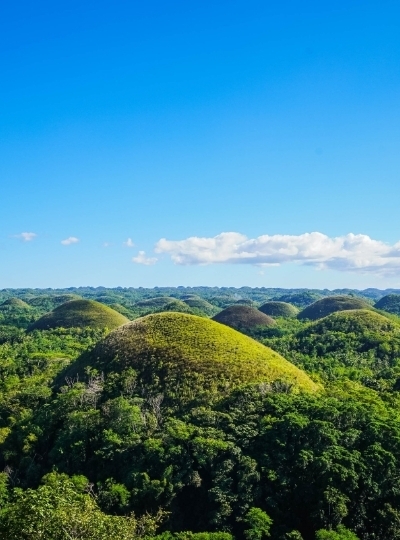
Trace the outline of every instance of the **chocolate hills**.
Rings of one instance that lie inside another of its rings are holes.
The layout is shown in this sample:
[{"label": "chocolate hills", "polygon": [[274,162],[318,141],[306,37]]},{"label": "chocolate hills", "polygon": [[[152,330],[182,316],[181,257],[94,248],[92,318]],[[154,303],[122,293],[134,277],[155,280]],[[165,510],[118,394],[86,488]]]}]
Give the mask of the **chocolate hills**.
[{"label": "chocolate hills", "polygon": [[180,313],[167,312],[149,315],[124,325],[112,332],[90,352],[85,354],[68,368],[66,375],[71,378],[79,374],[84,375],[85,368],[89,367],[105,374],[125,372],[132,368],[137,375],[137,384],[146,389],[151,394],[162,393],[166,399],[188,402],[201,396],[208,398],[220,399],[225,392],[246,383],[276,383],[282,381],[298,390],[314,391],[318,388],[305,373],[286,360],[277,353],[248,337],[228,327],[202,317]]},{"label": "chocolate hills", "polygon": [[265,328],[273,326],[276,324],[274,320],[257,309],[246,305],[236,304],[228,307],[213,317],[213,320],[242,332],[251,332],[259,328]]},{"label": "chocolate hills", "polygon": [[361,309],[372,309],[372,306],[366,301],[361,298],[351,296],[339,295],[337,296],[332,296],[323,298],[313,303],[298,314],[298,318],[301,319],[317,320],[339,311]]},{"label": "chocolate hills", "polygon": [[65,303],[40,318],[29,326],[28,331],[36,330],[47,330],[62,327],[66,328],[79,327],[106,328],[113,329],[127,322],[127,318],[104,304],[91,300],[81,299],[83,300],[73,300]]},{"label": "chocolate hills", "polygon": [[277,301],[268,301],[259,307],[258,310],[271,317],[281,317],[285,318],[294,317],[299,313],[299,309],[291,304],[285,302]]}]

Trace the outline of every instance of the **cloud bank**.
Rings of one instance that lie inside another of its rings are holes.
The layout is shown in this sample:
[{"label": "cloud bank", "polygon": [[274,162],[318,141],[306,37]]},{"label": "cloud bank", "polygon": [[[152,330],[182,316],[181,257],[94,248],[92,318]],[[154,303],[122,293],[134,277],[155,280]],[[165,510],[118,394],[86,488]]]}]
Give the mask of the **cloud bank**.
[{"label": "cloud bank", "polygon": [[61,241],[61,244],[65,245],[69,245],[74,244],[79,242],[79,239],[71,236]]},{"label": "cloud bank", "polygon": [[181,265],[203,265],[220,263],[235,264],[250,264],[263,266],[278,265],[286,263],[294,263],[313,266],[319,269],[331,269],[341,271],[392,275],[400,274],[400,241],[392,245],[371,238],[367,235],[350,233],[346,235],[335,237],[330,237],[319,232],[315,232],[298,235],[264,235],[251,239],[242,234],[235,232],[224,232],[214,237],[191,237],[183,240],[171,241],[164,238],[159,240],[155,247],[155,252],[169,254],[174,263]]}]

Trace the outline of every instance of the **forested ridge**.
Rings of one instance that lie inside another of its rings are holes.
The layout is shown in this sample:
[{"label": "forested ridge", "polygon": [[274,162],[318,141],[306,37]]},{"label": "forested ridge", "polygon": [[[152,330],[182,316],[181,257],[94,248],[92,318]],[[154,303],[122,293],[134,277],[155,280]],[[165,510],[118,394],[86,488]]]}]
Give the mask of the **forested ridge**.
[{"label": "forested ridge", "polygon": [[[158,538],[162,540],[229,540],[233,538],[251,540],[384,540],[400,538],[400,317],[400,290],[335,291],[197,287],[189,288],[124,289],[86,288],[62,290],[0,290],[0,538],[37,540]],[[253,311],[269,302],[276,311],[272,319],[260,311],[256,318]],[[323,316],[308,318],[302,313],[318,313],[318,302],[326,298]],[[253,364],[258,355],[267,368]],[[294,308],[281,308],[283,302]]]}]

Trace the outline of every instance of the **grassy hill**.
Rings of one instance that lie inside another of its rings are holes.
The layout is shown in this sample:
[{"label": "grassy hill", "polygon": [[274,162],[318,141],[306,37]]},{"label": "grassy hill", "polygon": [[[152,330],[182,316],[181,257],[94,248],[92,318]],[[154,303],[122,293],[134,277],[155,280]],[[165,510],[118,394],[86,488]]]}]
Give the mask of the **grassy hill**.
[{"label": "grassy hill", "polygon": [[140,301],[134,304],[133,309],[141,316],[153,313],[171,311],[176,312],[191,313],[191,308],[184,302],[178,299],[171,297],[156,297]]},{"label": "grassy hill", "polygon": [[300,310],[291,304],[285,302],[277,301],[268,301],[258,308],[262,312],[267,315],[273,317],[284,317],[282,318],[295,317]]},{"label": "grassy hill", "polygon": [[276,296],[271,299],[273,301],[279,301],[289,303],[299,308],[299,309],[303,309],[309,305],[310,305],[323,297],[321,294],[306,290],[301,292],[290,292]]},{"label": "grassy hill", "polygon": [[257,309],[249,306],[237,304],[228,307],[213,317],[213,320],[242,332],[246,333],[255,331],[256,329],[272,327],[276,324],[274,320]]},{"label": "grassy hill", "polygon": [[103,373],[123,373],[132,368],[137,375],[137,384],[152,395],[162,393],[166,399],[177,400],[181,403],[202,397],[208,399],[220,399],[224,393],[245,383],[282,383],[290,385],[299,390],[314,391],[318,388],[305,373],[294,366],[277,353],[246,336],[230,328],[205,318],[181,313],[160,313],[143,317],[121,327],[111,333],[91,352],[84,355],[68,368],[67,376],[84,375],[85,367],[89,366]]},{"label": "grassy hill", "polygon": [[335,312],[347,310],[364,309],[372,309],[372,306],[366,301],[360,298],[351,296],[339,295],[337,296],[332,296],[323,298],[313,303],[298,314],[298,319],[303,319],[316,320],[327,316]]},{"label": "grassy hill", "polygon": [[116,311],[105,305],[91,300],[73,300],[62,305],[56,308],[51,312],[46,314],[29,326],[28,330],[31,331],[36,329],[41,330],[47,330],[62,327],[66,328],[79,327],[106,328],[113,329],[127,322],[128,319]]},{"label": "grassy hill", "polygon": [[12,297],[6,300],[0,305],[0,309],[3,310],[11,309],[24,310],[32,310],[31,306],[21,299]]},{"label": "grassy hill", "polygon": [[206,300],[198,296],[194,295],[193,296],[185,295],[187,296],[181,300],[186,304],[187,304],[194,314],[212,316],[219,312],[219,308],[213,305]]},{"label": "grassy hill", "polygon": [[389,294],[380,299],[374,306],[377,309],[381,310],[400,316],[400,294]]}]

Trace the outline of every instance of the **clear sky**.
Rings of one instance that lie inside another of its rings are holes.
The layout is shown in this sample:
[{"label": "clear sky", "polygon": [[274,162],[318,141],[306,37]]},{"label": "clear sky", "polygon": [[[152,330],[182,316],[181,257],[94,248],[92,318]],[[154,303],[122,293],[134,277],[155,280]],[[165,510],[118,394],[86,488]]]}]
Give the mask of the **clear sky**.
[{"label": "clear sky", "polygon": [[32,1],[3,2],[0,9],[0,287],[134,286],[195,285],[290,287],[400,287],[400,4],[398,0],[274,1],[237,0],[145,1]]}]

